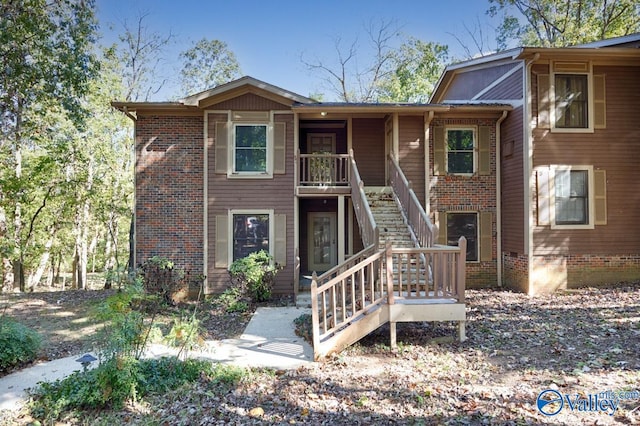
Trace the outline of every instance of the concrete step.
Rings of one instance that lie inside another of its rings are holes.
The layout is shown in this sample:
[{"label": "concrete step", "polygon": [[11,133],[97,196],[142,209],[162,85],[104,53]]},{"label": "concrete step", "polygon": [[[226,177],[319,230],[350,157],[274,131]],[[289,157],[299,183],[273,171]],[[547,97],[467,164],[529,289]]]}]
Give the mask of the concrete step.
[{"label": "concrete step", "polygon": [[311,295],[310,291],[307,291],[301,290],[296,297],[296,307],[301,308],[310,308],[311,306]]}]

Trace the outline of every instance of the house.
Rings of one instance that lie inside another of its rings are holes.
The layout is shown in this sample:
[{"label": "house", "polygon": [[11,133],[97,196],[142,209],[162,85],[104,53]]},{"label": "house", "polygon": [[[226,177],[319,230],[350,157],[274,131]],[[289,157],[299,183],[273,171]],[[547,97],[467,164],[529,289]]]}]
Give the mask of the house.
[{"label": "house", "polygon": [[389,157],[398,164],[428,216],[446,225],[447,232],[441,232],[440,243],[456,243],[461,235],[468,239],[466,282],[471,286],[495,286],[497,277],[497,152],[500,124],[512,107],[506,103],[473,105],[321,103],[250,77],[245,77],[175,102],[142,103],[116,102],[112,104],[135,120],[136,159],[135,256],[137,264],[154,255],[165,256],[194,273],[206,275],[206,293],[220,293],[229,285],[227,267],[236,259],[258,249],[268,249],[282,269],[278,274],[275,293],[297,294],[300,278],[332,269],[365,247],[352,194],[353,161],[365,188],[387,187],[392,172]]},{"label": "house", "polygon": [[559,289],[640,278],[640,77],[640,33],[569,48],[519,48],[447,67],[432,97],[432,102],[446,104],[506,103],[514,107],[499,127],[500,137],[496,150],[499,180],[497,190],[499,211],[497,229],[498,281],[510,287],[532,294],[547,293]]},{"label": "house", "polygon": [[[136,159],[135,256],[137,264],[154,255],[164,255],[192,272],[206,275],[205,293],[219,293],[228,286],[228,267],[232,261],[258,249],[267,249],[281,267],[274,292],[297,295],[305,278],[345,263],[368,245],[401,240],[393,221],[373,232],[367,225],[368,208],[381,203],[393,180],[406,182],[423,213],[412,213],[406,206],[396,209],[410,229],[405,246],[441,244],[456,245],[459,237],[466,237],[466,287],[508,286],[534,295],[566,287],[640,278],[640,166],[640,119],[640,34],[570,48],[518,48],[447,67],[429,104],[364,104],[319,102],[248,76],[175,102],[116,102],[112,103],[135,121]],[[428,238],[410,223],[424,213],[425,221],[436,225]]]}]

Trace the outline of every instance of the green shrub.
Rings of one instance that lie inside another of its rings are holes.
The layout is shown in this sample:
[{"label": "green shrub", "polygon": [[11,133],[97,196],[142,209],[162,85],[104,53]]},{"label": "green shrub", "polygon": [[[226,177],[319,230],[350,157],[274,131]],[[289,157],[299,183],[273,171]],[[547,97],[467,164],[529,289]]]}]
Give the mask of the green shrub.
[{"label": "green shrub", "polygon": [[188,276],[182,268],[178,268],[168,258],[157,256],[147,259],[140,267],[145,291],[150,294],[154,294],[160,296],[164,302],[173,305],[177,302],[186,298],[189,289]]},{"label": "green shrub", "polygon": [[14,320],[6,316],[0,316],[0,370],[4,370],[17,365],[33,361],[36,357],[41,345],[41,340],[40,336],[37,332]]},{"label": "green shrub", "polygon": [[200,325],[200,321],[192,316],[188,318],[183,317],[174,319],[172,326],[168,334],[165,336],[164,341],[170,346],[179,347],[183,350],[188,351],[203,345],[202,333],[202,329]]},{"label": "green shrub", "polygon": [[252,253],[245,257],[237,260],[232,263],[230,267],[230,273],[233,284],[250,297],[252,301],[260,302],[268,300],[271,296],[274,283],[278,268],[274,263],[272,256],[267,252],[263,250]]},{"label": "green shrub", "polygon": [[313,345],[313,333],[312,318],[311,314],[302,314],[302,315],[294,319],[295,333],[309,343]]},{"label": "green shrub", "polygon": [[242,313],[246,312],[249,308],[249,304],[245,301],[242,293],[240,289],[236,287],[230,287],[223,292],[216,300],[216,304],[217,303],[224,308],[226,312],[231,313],[237,312]]},{"label": "green shrub", "polygon": [[178,388],[186,383],[193,383],[203,378],[214,385],[233,386],[248,375],[247,370],[237,367],[216,364],[203,360],[188,359],[183,362],[174,357],[138,360],[127,358],[113,358],[93,369],[86,372],[76,372],[64,379],[49,383],[42,383],[30,392],[32,398],[29,406],[32,417],[53,424],[66,411],[77,409],[119,408],[129,401],[133,401],[149,394],[161,394]]}]

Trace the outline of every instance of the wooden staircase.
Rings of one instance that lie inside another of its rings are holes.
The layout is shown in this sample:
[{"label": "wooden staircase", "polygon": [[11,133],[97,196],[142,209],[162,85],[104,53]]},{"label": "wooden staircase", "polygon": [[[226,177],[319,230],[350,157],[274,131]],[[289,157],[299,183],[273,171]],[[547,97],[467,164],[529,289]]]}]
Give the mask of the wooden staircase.
[{"label": "wooden staircase", "polygon": [[401,209],[395,199],[393,191],[391,187],[365,187],[364,189],[368,203],[379,231],[379,248],[383,249],[388,241],[395,247],[412,248],[416,246],[404,217]]}]

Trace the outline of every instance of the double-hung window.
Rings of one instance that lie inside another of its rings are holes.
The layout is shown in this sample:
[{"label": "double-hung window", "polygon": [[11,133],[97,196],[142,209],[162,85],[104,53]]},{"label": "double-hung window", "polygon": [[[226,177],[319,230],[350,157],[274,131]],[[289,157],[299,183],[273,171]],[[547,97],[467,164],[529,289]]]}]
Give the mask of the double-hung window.
[{"label": "double-hung window", "polygon": [[551,215],[551,228],[593,228],[594,224],[594,174],[592,166],[552,166],[550,175]]},{"label": "double-hung window", "polygon": [[555,74],[554,86],[555,88],[555,128],[578,129],[589,129],[589,104],[588,81],[588,75],[584,74]]},{"label": "double-hung window", "polygon": [[233,173],[268,173],[268,156],[269,151],[268,138],[268,124],[234,124],[233,131]]},{"label": "double-hung window", "polygon": [[475,129],[471,128],[448,128],[446,131],[447,169],[448,174],[473,174],[475,171]]}]

